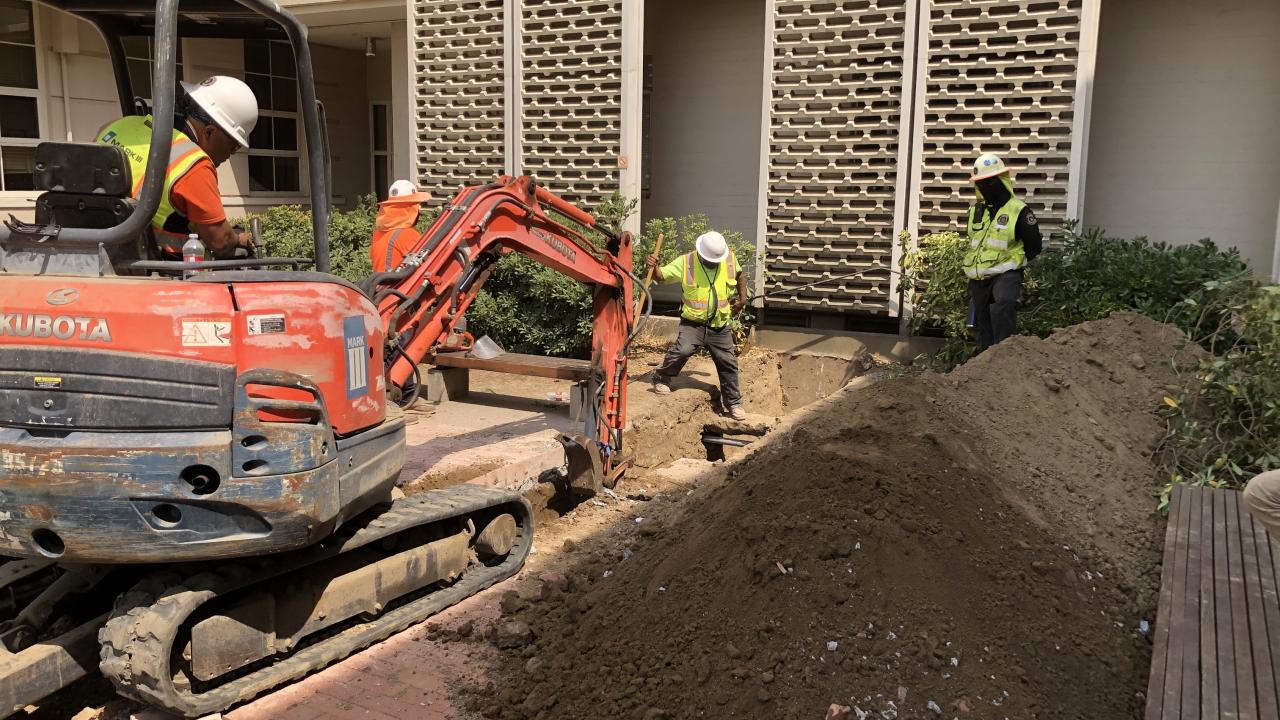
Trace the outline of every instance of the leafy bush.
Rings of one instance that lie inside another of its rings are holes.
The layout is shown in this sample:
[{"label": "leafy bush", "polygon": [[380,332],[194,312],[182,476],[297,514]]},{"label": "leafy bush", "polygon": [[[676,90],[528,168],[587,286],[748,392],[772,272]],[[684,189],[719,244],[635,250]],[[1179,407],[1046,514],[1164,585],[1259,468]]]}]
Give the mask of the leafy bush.
[{"label": "leafy bush", "polygon": [[[585,357],[589,353],[591,333],[591,288],[522,256],[512,254],[504,257],[498,264],[467,314],[469,329],[477,337],[487,334],[508,351],[545,355]],[[660,234],[666,235],[659,261],[664,263],[692,250],[697,236],[713,228],[704,215],[649,220],[633,244],[633,273],[642,279],[645,272],[645,259],[652,251]],[[637,204],[616,194],[595,207],[592,215],[616,231],[634,210]],[[723,232],[742,267],[751,258],[751,247],[738,232]],[[748,318],[738,318],[738,328]]]},{"label": "leafy bush", "polygon": [[[374,229],[378,205],[375,195],[367,195],[360,198],[355,208],[349,211],[333,210],[330,215],[329,232],[331,272],[351,282],[357,282],[372,273],[369,248]],[[261,221],[263,238],[267,254],[272,256],[314,258],[314,237],[312,231],[310,210],[299,206],[275,206],[260,214],[246,216],[241,223],[246,228],[254,216]],[[424,210],[417,226],[419,230],[424,230],[438,214],[438,210]]]},{"label": "leafy bush", "polygon": [[[1045,250],[1028,268],[1019,306],[1019,324],[1022,332],[1044,338],[1055,329],[1105,317],[1119,310],[1132,310],[1178,326],[1212,350],[1233,339],[1209,331],[1229,322],[1232,304],[1225,297],[1239,292],[1239,283],[1251,283],[1252,273],[1236,249],[1221,250],[1208,239],[1194,245],[1172,246],[1140,238],[1124,240],[1108,238],[1099,230],[1080,235],[1069,231],[1062,248]],[[913,326],[918,332],[929,325],[940,325],[948,341],[935,362],[949,368],[970,358],[977,346],[966,325],[969,296],[961,261],[968,241],[954,232],[927,235],[903,257],[904,282],[912,289]]]},{"label": "leafy bush", "polygon": [[1280,287],[1260,287],[1251,281],[1237,281],[1223,284],[1212,281],[1217,287],[1205,289],[1219,295],[1211,304],[1190,297],[1183,303],[1185,313],[1200,315],[1201,342],[1217,349],[1217,354],[1198,363],[1184,379],[1184,389],[1174,396],[1165,398],[1162,412],[1168,429],[1160,454],[1174,481],[1223,487],[1242,487],[1254,475],[1280,467]]},{"label": "leafy bush", "polygon": [[[1179,327],[1212,355],[1195,368],[1184,368],[1186,388],[1166,401],[1162,412],[1168,426],[1161,455],[1173,481],[1239,487],[1257,473],[1280,466],[1280,289],[1262,286],[1235,248],[1223,250],[1210,241],[1176,247],[1143,239],[1109,239],[1099,230],[1080,235],[1069,232],[1063,248],[1045,251],[1029,268],[1020,303],[1019,321],[1022,332],[1043,337],[1058,328],[1105,317],[1118,310],[1131,310]],[[933,362],[945,370],[970,358],[976,346],[966,325],[969,292],[961,264],[966,241],[954,232],[926,235],[903,259],[904,281],[913,289],[914,327],[940,326],[948,340]]]}]

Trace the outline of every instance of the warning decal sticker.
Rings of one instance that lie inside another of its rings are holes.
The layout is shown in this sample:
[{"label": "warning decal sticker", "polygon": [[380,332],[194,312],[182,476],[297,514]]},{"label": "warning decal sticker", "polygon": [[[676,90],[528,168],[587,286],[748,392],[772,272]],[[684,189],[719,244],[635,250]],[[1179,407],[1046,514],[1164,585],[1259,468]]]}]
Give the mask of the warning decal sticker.
[{"label": "warning decal sticker", "polygon": [[253,336],[269,334],[281,334],[286,332],[285,314],[266,314],[264,315],[251,315],[247,317],[247,330],[249,335]]},{"label": "warning decal sticker", "polygon": [[226,321],[183,320],[181,324],[182,330],[182,346],[187,347],[229,347],[231,343],[231,321]]}]

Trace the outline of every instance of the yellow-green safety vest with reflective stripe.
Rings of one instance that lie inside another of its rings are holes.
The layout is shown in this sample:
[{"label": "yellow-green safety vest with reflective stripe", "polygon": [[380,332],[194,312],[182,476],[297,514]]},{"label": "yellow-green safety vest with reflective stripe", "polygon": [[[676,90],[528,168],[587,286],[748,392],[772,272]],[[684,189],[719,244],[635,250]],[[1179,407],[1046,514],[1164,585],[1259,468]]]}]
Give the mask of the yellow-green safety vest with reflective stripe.
[{"label": "yellow-green safety vest with reflective stripe", "polygon": [[727,258],[710,271],[693,252],[683,256],[682,294],[683,300],[681,316],[688,321],[707,324],[714,328],[724,327],[731,320],[731,303],[737,292],[736,276],[738,271],[734,255],[731,251]]},{"label": "yellow-green safety vest with reflective stripe", "polygon": [[[190,231],[178,232],[166,228],[166,224],[177,212],[170,197],[173,185],[201,160],[209,157],[190,137],[174,129],[172,138],[169,163],[159,205],[151,223],[154,234],[161,247],[173,253],[180,253]],[[152,133],[152,116],[126,116],[106,127],[96,141],[113,145],[123,150],[130,165],[133,184],[131,196],[137,200],[143,184]]]},{"label": "yellow-green safety vest with reflective stripe", "polygon": [[980,203],[970,208],[967,227],[969,247],[963,258],[964,271],[970,279],[981,279],[993,277],[1026,266],[1026,257],[1022,242],[1015,237],[1016,222],[1025,206],[1024,202],[1014,197],[1008,200],[993,217],[985,211],[985,205]]}]

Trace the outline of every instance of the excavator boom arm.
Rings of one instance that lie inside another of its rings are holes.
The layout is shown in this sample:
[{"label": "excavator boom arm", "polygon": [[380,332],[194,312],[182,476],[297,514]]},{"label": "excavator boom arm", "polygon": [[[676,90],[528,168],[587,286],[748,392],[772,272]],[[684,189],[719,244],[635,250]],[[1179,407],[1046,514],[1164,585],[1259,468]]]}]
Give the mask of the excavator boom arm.
[{"label": "excavator boom arm", "polygon": [[[410,250],[400,268],[372,276],[367,282],[386,329],[392,359],[387,370],[387,382],[402,387],[411,376],[415,365],[439,350],[475,298],[496,262],[506,253],[517,252],[563,274],[593,287],[592,378],[589,382],[588,439],[597,442],[604,470],[611,470],[620,447],[625,417],[627,349],[634,327],[632,244],[630,233],[617,235],[598,224],[595,218],[537,184],[532,177],[503,177],[491,185],[464,188]],[[555,217],[552,212],[606,238],[604,248],[596,247],[580,232]]]}]

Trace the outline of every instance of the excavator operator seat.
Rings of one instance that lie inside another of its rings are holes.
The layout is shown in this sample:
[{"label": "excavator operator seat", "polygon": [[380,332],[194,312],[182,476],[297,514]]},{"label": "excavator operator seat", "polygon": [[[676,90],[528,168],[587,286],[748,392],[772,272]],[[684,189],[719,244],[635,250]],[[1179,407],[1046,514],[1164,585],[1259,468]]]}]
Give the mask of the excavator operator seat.
[{"label": "excavator operator seat", "polygon": [[72,243],[57,237],[62,228],[104,229],[119,225],[131,216],[137,206],[131,195],[132,178],[130,166],[122,150],[115,146],[93,143],[42,142],[36,148],[34,184],[43,193],[37,198],[33,225],[11,220],[7,223],[13,233],[0,249],[0,268],[6,271],[40,274],[136,274],[130,267],[133,262],[150,258],[153,243],[149,229],[137,237],[107,245]]},{"label": "excavator operator seat", "polygon": [[35,185],[42,193],[37,200],[35,222],[39,225],[55,224],[64,227],[91,228],[108,228],[124,222],[133,211],[134,203],[131,197],[131,170],[123,151],[116,146],[101,144],[43,142],[37,146],[35,162]]}]

